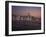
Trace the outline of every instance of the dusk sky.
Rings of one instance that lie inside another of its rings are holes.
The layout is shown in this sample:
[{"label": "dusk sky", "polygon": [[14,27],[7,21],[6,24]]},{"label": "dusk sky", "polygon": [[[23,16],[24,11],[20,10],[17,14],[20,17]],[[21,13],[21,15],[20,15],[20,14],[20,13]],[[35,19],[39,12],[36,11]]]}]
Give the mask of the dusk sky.
[{"label": "dusk sky", "polygon": [[41,15],[41,7],[34,7],[22,6],[12,6],[12,13],[16,15],[25,16],[29,15],[28,14],[28,12],[31,16],[40,17]]}]

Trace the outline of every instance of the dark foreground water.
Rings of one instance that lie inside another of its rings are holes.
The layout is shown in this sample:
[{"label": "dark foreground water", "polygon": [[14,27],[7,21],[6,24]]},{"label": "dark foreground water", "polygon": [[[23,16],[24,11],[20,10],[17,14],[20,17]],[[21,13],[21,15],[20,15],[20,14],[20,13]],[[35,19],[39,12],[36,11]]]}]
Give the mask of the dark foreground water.
[{"label": "dark foreground water", "polygon": [[19,21],[15,20],[17,21],[12,21],[12,31],[23,30],[37,30],[41,29],[41,22],[39,21],[34,21],[36,22],[30,21],[23,21],[21,20]]}]

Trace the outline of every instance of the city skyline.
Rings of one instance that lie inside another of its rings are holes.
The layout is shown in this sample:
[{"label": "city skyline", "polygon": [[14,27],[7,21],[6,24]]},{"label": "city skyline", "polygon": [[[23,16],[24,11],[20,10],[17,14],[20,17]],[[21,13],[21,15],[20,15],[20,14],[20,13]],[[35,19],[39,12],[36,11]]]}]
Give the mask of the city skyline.
[{"label": "city skyline", "polygon": [[40,30],[41,28],[41,7],[34,7],[22,6],[12,6],[12,28],[13,26],[12,31],[19,30]]}]

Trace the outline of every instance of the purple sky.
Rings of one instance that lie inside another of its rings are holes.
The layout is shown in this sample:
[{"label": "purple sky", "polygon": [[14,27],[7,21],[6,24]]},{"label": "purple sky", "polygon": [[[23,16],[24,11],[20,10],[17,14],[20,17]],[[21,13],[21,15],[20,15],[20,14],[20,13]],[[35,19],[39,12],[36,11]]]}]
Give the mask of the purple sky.
[{"label": "purple sky", "polygon": [[30,14],[31,15],[36,17],[40,17],[41,15],[41,7],[34,7],[22,6],[12,6],[12,13],[16,15],[19,15],[23,16],[28,15],[29,12]]}]

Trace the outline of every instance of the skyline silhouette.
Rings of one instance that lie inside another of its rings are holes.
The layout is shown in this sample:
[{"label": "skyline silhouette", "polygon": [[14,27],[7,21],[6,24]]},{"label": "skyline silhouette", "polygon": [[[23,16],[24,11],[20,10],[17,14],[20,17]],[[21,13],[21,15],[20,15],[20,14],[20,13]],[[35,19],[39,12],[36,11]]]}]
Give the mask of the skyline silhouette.
[{"label": "skyline silhouette", "polygon": [[40,30],[41,28],[41,7],[33,7],[21,6],[12,6],[12,31],[21,30]]}]

